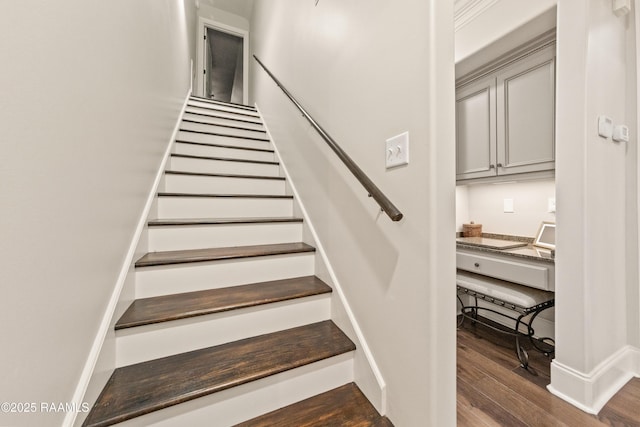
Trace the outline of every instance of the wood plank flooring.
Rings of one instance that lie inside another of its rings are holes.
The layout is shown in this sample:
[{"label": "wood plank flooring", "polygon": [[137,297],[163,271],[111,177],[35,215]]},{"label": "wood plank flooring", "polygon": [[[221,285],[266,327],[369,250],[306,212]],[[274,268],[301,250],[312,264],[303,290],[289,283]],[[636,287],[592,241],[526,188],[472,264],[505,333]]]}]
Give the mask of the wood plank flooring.
[{"label": "wood plank flooring", "polygon": [[529,350],[531,373],[521,368],[515,354],[513,338],[500,334],[480,325],[473,326],[467,318],[457,334],[457,425],[461,427],[492,426],[526,426],[537,427],[560,426],[578,426],[583,427],[598,426],[635,427],[640,426],[640,379],[636,378],[631,381],[615,396],[608,403],[597,416],[585,413],[550,393],[546,388],[550,381],[550,360],[535,350]]}]

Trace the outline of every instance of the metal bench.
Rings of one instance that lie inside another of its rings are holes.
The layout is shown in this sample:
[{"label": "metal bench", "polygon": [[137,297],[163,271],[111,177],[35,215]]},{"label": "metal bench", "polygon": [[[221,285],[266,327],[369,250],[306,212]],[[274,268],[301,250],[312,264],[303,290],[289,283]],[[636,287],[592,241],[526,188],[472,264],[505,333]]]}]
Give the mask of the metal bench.
[{"label": "metal bench", "polygon": [[[458,270],[456,279],[457,289],[457,297],[462,307],[462,316],[458,326],[462,326],[465,318],[469,318],[472,322],[476,322],[495,330],[515,337],[516,349],[516,354],[523,368],[529,369],[529,357],[527,351],[521,346],[520,336],[528,337],[534,348],[549,357],[554,354],[554,340],[548,337],[534,339],[533,321],[543,311],[554,306],[554,293],[508,282],[490,277]],[[514,322],[514,327],[505,329],[498,328],[477,317],[480,310],[491,312]],[[515,312],[513,316],[487,307],[478,306],[479,299]],[[473,297],[474,305],[465,305],[460,295],[466,295]],[[540,344],[544,345],[544,349]]]}]

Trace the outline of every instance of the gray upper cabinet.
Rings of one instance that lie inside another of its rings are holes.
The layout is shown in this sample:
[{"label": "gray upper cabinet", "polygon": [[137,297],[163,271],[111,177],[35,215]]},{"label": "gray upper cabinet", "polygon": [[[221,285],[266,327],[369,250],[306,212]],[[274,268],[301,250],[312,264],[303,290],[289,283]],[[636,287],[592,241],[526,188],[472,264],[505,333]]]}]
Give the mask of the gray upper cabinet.
[{"label": "gray upper cabinet", "polygon": [[496,80],[493,76],[475,82],[458,91],[456,95],[456,150],[457,154],[456,161],[457,179],[468,179],[495,176],[496,142]]},{"label": "gray upper cabinet", "polygon": [[457,180],[465,180],[553,170],[555,166],[555,45],[530,54],[481,78],[458,88],[456,95],[456,118]]}]

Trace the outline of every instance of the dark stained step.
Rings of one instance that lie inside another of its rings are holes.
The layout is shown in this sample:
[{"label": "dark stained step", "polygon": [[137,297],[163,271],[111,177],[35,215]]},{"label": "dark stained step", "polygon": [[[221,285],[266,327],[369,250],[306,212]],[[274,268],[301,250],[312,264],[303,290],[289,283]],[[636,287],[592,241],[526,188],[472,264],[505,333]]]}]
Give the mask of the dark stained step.
[{"label": "dark stained step", "polygon": [[257,113],[251,115],[251,111],[241,112],[243,111],[233,111],[216,108],[216,105],[211,105],[211,107],[198,105],[188,104],[187,107],[191,108],[195,108],[208,111],[217,112],[221,112],[225,113],[232,114],[244,117],[251,117],[257,119],[261,119]]},{"label": "dark stained step", "polygon": [[[247,123],[252,124],[263,125],[262,121],[257,121],[245,119],[230,117],[221,116],[209,113],[189,111],[185,111],[185,114],[189,114],[220,119],[233,121],[241,123]],[[193,108],[198,108],[196,107],[190,107]]]},{"label": "dark stained step", "polygon": [[116,369],[110,378],[83,425],[88,427],[107,426],[200,397],[355,350],[353,343],[331,320],[273,333],[132,365]]},{"label": "dark stained step", "polygon": [[244,104],[215,100],[208,98],[192,95],[191,94],[190,99],[195,101],[208,102],[212,104],[231,107],[236,108],[245,109],[251,111],[257,111],[256,107]]},{"label": "dark stained step", "polygon": [[250,151],[266,152],[270,153],[274,153],[274,150],[270,149],[266,149],[249,147],[244,147],[225,145],[221,144],[209,143],[199,142],[180,140],[176,139],[176,143],[196,145],[213,147],[231,149]]},{"label": "dark stained step", "polygon": [[148,253],[139,259],[134,266],[138,267],[143,267],[176,264],[249,258],[265,256],[280,255],[314,252],[315,248],[304,243],[298,242],[294,243],[288,243],[244,246],[234,247],[200,249],[154,252]]},{"label": "dark stained step", "polygon": [[293,199],[293,195],[268,195],[258,194],[254,195],[246,194],[218,194],[196,193],[188,193],[166,192],[159,192],[157,197],[181,197],[204,198],[232,198],[239,199],[243,198],[258,199]]},{"label": "dark stained step", "polygon": [[207,135],[224,137],[242,139],[247,140],[268,142],[271,141],[267,138],[252,137],[246,136],[219,133],[215,132],[200,131],[185,129],[180,128],[179,131],[182,132],[202,134]]},{"label": "dark stained step", "polygon": [[182,120],[183,122],[199,124],[214,126],[228,128],[238,130],[248,131],[262,133],[266,133],[266,130],[260,129],[256,129],[239,126],[235,126],[226,124],[219,124],[198,120],[187,119],[183,118]]},{"label": "dark stained step", "polygon": [[275,176],[253,175],[229,174],[212,173],[202,172],[180,171],[170,170],[166,170],[165,173],[167,175],[178,175],[199,176],[216,177],[227,178],[250,179],[257,179],[272,180],[283,181],[287,179],[285,177]]},{"label": "dark stained step", "polygon": [[188,158],[193,159],[210,160],[219,161],[236,162],[251,163],[258,164],[279,165],[279,163],[274,161],[248,160],[250,159],[239,159],[220,157],[202,156],[194,155],[178,154],[172,153],[170,157]]},{"label": "dark stained step", "polygon": [[215,225],[238,224],[278,223],[289,222],[303,222],[303,218],[289,217],[277,217],[269,218],[261,217],[259,218],[197,218],[193,219],[189,218],[183,219],[155,219],[148,222],[148,226],[181,226],[204,225]]},{"label": "dark stained step", "polygon": [[388,419],[381,416],[353,382],[340,387],[269,413],[239,424],[234,427],[323,427],[327,426],[380,427],[394,427]]},{"label": "dark stained step", "polygon": [[315,276],[301,277],[215,289],[162,296],[135,300],[115,325],[116,330],[222,312],[274,303],[328,293],[332,291],[330,287]]}]

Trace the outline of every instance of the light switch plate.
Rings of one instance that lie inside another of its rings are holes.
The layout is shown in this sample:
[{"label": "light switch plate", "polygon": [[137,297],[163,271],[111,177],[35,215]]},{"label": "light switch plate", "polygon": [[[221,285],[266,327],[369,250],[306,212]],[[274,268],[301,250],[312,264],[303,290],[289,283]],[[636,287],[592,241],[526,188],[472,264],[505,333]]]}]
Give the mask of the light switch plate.
[{"label": "light switch plate", "polygon": [[409,135],[408,131],[386,140],[386,148],[385,152],[386,164],[387,169],[407,164],[409,163]]},{"label": "light switch plate", "polygon": [[551,213],[555,213],[556,211],[556,203],[555,198],[548,198],[548,212]]}]

